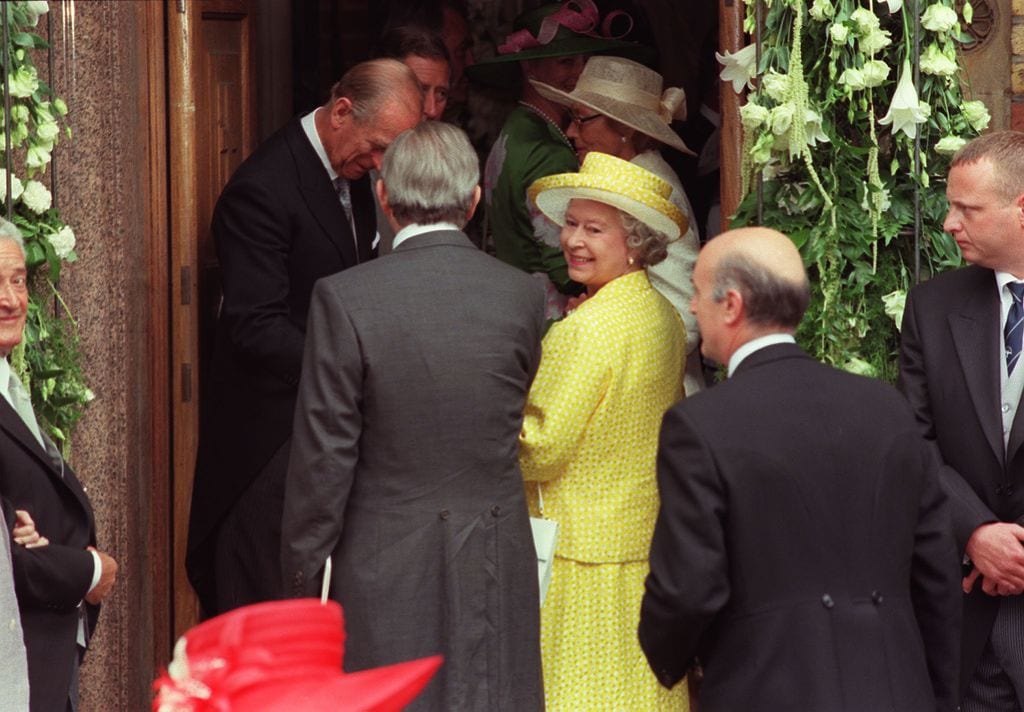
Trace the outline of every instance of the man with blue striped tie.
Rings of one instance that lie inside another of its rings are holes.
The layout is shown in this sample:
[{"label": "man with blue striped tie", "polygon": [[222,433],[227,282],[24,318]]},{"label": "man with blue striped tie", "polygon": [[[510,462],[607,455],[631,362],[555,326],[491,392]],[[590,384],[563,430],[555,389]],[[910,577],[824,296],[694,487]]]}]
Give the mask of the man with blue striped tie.
[{"label": "man with blue striped tie", "polygon": [[933,442],[944,462],[943,483],[951,495],[954,533],[965,563],[961,681],[963,712],[1022,710],[1024,704],[1024,528],[1024,416],[1019,413],[1024,380],[1024,366],[1019,365],[1024,322],[1024,132],[998,131],[972,140],[953,156],[947,186],[949,209],[944,225],[971,266],[938,276],[912,289],[908,298],[903,322],[899,381],[927,438]]}]

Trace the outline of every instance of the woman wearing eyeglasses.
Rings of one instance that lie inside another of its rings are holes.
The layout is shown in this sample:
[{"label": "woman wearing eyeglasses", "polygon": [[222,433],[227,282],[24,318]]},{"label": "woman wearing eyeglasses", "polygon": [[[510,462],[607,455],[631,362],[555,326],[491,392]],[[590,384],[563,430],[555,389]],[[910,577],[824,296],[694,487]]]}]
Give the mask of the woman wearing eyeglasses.
[{"label": "woman wearing eyeglasses", "polygon": [[692,208],[678,177],[661,155],[659,149],[664,143],[688,154],[694,154],[668,125],[672,120],[686,118],[685,93],[678,88],[663,89],[663,77],[649,68],[627,59],[609,56],[589,57],[573,91],[569,92],[535,81],[530,82],[543,97],[570,108],[570,123],[566,135],[573,140],[580,163],[590,151],[606,153],[631,162],[655,174],[673,187],[670,199],[686,217],[690,226],[680,238],[669,244],[668,257],[662,262],[646,269],[653,286],[674,305],[683,321],[687,334],[687,356],[684,382],[686,394],[690,395],[704,387],[699,351],[699,334],[695,317],[688,311],[692,288],[690,278],[699,248]]}]

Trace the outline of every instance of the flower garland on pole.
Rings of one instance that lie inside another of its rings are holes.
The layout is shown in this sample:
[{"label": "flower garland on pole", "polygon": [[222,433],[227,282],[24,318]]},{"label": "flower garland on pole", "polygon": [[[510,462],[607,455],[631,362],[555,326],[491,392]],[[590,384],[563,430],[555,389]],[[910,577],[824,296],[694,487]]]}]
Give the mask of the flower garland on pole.
[{"label": "flower garland on pole", "polygon": [[61,218],[50,190],[42,180],[61,132],[70,138],[71,131],[64,121],[69,109],[40,78],[32,57],[37,50],[49,50],[49,45],[35,30],[41,17],[49,11],[47,1],[3,1],[5,90],[4,111],[0,111],[0,124],[4,131],[5,149],[3,166],[0,170],[0,200],[5,202],[7,219],[14,223],[23,235],[30,292],[23,342],[10,354],[11,365],[29,388],[35,413],[44,429],[67,455],[71,431],[93,397],[82,374],[76,322],[59,290],[62,266],[76,260],[74,232]]},{"label": "flower garland on pole", "polygon": [[[788,234],[800,249],[812,281],[812,303],[796,337],[817,358],[854,372],[895,381],[898,333],[906,292],[920,263],[925,276],[960,265],[960,254],[952,238],[941,229],[947,207],[943,187],[950,154],[989,125],[989,113],[981,101],[965,101],[959,78],[958,47],[971,39],[961,29],[973,19],[969,2],[958,15],[951,0],[935,0],[918,16],[919,2],[856,0],[746,0],[745,32],[761,36],[759,67],[755,44],[718,56],[722,77],[739,94],[747,88],[747,102],[739,109],[743,132],[743,200],[731,224],[738,226],[759,222]],[[924,50],[917,58],[914,38],[919,31]],[[758,1],[764,5],[763,27],[757,27]],[[920,69],[920,85],[915,85],[914,64]],[[919,223],[920,243],[912,238]],[[762,190],[751,190],[759,180]]]}]

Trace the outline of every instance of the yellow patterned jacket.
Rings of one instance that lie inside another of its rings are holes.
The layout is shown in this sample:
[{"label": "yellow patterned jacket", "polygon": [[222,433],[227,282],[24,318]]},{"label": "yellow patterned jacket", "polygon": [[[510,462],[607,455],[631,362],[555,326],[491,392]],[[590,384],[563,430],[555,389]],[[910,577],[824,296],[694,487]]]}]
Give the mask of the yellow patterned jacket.
[{"label": "yellow patterned jacket", "polygon": [[532,515],[538,516],[537,483],[543,488],[544,515],[559,523],[557,554],[563,558],[592,563],[617,563],[646,560],[658,507],[655,467],[658,436],[663,412],[682,397],[682,365],[685,354],[685,329],[672,304],[652,288],[644,271],[637,271],[609,282],[562,321],[554,324],[544,338],[540,366],[528,398],[520,444],[520,459]]}]

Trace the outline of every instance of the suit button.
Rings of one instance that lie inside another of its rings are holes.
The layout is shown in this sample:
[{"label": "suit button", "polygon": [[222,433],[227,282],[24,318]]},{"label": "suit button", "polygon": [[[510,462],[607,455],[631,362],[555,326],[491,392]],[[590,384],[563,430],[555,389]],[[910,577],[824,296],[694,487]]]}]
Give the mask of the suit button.
[{"label": "suit button", "polygon": [[494,505],[491,510],[491,514],[495,517],[497,517],[501,514],[501,510],[500,506]]},{"label": "suit button", "polygon": [[883,602],[883,596],[878,590],[872,591],[871,598],[872,601],[876,606],[879,605]]},{"label": "suit button", "polygon": [[447,510],[442,510],[439,514],[439,518],[442,520],[447,520],[450,516],[450,512]]},{"label": "suit button", "polygon": [[834,602],[831,596],[827,593],[822,596],[821,600],[822,604],[826,609],[830,609],[834,607]]}]

